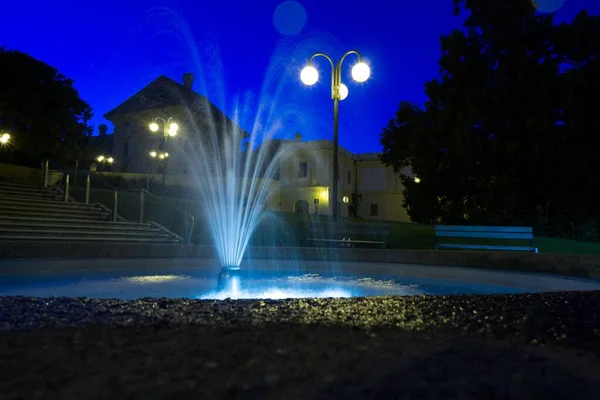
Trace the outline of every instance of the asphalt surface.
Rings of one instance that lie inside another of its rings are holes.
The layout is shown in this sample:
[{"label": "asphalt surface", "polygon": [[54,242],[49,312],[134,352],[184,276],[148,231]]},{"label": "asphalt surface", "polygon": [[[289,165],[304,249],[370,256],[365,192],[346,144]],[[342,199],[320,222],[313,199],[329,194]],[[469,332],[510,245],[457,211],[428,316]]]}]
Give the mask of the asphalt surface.
[{"label": "asphalt surface", "polygon": [[215,301],[148,299],[134,301],[0,297],[0,399],[155,399],[200,399],[223,398],[262,399],[343,399],[347,398],[452,399],[600,399],[600,291],[517,295],[392,297],[267,301]]}]

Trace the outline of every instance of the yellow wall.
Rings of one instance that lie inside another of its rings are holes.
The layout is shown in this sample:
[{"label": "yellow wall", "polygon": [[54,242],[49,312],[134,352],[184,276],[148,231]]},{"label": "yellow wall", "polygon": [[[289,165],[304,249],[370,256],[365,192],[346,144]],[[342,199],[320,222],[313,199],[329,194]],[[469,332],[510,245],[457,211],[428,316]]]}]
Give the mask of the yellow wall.
[{"label": "yellow wall", "polygon": [[318,214],[329,214],[329,191],[327,187],[321,186],[304,187],[282,186],[279,191],[280,195],[281,211],[288,212],[296,212],[295,205],[298,200],[305,200],[308,204],[308,209],[309,213],[314,214],[316,210],[314,202],[314,199],[319,199],[318,210]]},{"label": "yellow wall", "polygon": [[[363,198],[359,205],[359,216],[364,219],[405,222],[410,222],[406,209],[402,206],[403,196],[401,193],[363,193]],[[378,204],[378,216],[373,216],[370,215],[371,204]]]},{"label": "yellow wall", "polygon": [[[340,147],[339,159],[338,202],[341,217],[346,217],[350,216],[348,205],[342,202],[345,195],[351,199],[355,189],[364,196],[358,208],[358,216],[362,218],[405,222],[409,221],[408,215],[402,205],[403,199],[402,193],[403,189],[399,176],[393,170],[382,164],[376,154],[353,155]],[[281,198],[283,211],[294,212],[294,203],[298,200],[306,200],[309,204],[309,212],[314,213],[314,200],[320,191],[331,186],[332,182],[332,168],[333,154],[331,141],[314,141],[312,142],[290,142],[284,145],[288,146],[288,155],[281,161],[280,178],[283,185]],[[300,162],[308,162],[308,175],[305,179],[297,177]],[[331,199],[326,202],[320,199],[319,213],[330,215],[332,211],[329,206]],[[371,204],[378,204],[378,216],[370,216]],[[348,172],[350,172],[350,182],[348,182]]]}]

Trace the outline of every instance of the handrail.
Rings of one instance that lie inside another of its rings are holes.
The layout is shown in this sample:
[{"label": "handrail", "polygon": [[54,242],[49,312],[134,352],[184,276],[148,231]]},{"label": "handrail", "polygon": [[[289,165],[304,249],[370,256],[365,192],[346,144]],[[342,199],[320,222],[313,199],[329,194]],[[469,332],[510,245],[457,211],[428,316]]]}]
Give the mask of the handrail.
[{"label": "handrail", "polygon": [[[85,204],[89,204],[89,200],[91,187],[90,183],[91,179],[102,184],[114,192],[113,207],[110,213],[112,214],[111,219],[114,223],[120,218],[118,215],[118,194],[119,190],[90,172],[88,172],[86,176],[85,199]],[[69,183],[70,172],[56,161],[49,159],[44,159],[42,162],[42,174],[43,176],[42,181],[44,187],[46,187],[48,183],[48,175],[51,164],[64,174],[65,180],[64,201],[68,202],[70,198],[69,193],[70,187]]]},{"label": "handrail", "polygon": [[[140,191],[140,223],[143,223],[144,209],[144,199],[145,195],[148,195],[163,203],[166,201],[164,199],[151,192],[147,190],[142,188]],[[195,225],[195,217],[190,213],[186,212],[187,216],[191,221],[190,228],[186,240],[186,244],[191,244],[192,235]]]},{"label": "handrail", "polygon": [[[103,207],[111,213],[111,219],[114,223],[120,219],[118,212],[118,195],[119,191],[135,192],[137,189],[118,189],[100,178],[99,174],[90,172],[88,172],[86,177],[85,200],[86,204],[89,204],[90,190],[90,182],[92,179],[114,192],[113,206],[111,211],[108,207]],[[61,165],[53,160],[45,159],[42,164],[43,183],[44,187],[47,186],[48,179],[49,165],[51,164],[54,166],[65,175],[66,186],[64,191],[65,201],[68,201],[69,197],[69,171]],[[144,196],[148,195],[161,202],[165,203],[166,200],[149,191],[142,188],[140,191],[140,223],[143,223],[144,215]],[[187,217],[190,219],[191,223],[186,239],[187,244],[191,244],[192,237],[195,226],[195,218],[191,213],[186,212]]]},{"label": "handrail", "polygon": [[63,166],[56,162],[50,159],[44,159],[42,162],[42,186],[47,188],[48,184],[49,166],[51,162],[57,169],[63,173],[65,187],[63,191],[59,186],[55,188],[64,198],[64,202],[67,203],[73,199],[69,196],[70,190],[70,173]]}]

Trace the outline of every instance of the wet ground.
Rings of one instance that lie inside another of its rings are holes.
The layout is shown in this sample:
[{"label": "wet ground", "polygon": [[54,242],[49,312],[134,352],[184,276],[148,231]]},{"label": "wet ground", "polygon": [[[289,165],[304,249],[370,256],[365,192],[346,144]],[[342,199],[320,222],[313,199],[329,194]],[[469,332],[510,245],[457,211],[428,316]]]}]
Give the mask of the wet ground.
[{"label": "wet ground", "polygon": [[81,299],[38,299],[15,297],[0,298],[0,392],[3,398],[111,399],[164,398],[324,399],[328,398],[485,399],[600,399],[600,292],[566,292],[560,293],[476,296],[400,297],[267,301],[136,300],[131,302]]}]

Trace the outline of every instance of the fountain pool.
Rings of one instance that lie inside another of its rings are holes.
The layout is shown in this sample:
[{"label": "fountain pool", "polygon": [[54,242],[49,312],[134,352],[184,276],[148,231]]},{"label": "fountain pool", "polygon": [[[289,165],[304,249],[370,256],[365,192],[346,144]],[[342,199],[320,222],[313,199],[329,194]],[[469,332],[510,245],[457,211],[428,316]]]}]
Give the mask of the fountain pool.
[{"label": "fountain pool", "polygon": [[113,298],[125,300],[149,297],[159,298],[232,299],[256,298],[351,297],[390,295],[508,294],[515,293],[578,290],[600,290],[600,282],[549,275],[518,273],[461,268],[410,265],[386,263],[267,260],[245,260],[239,270],[221,270],[219,261],[210,259],[152,259],[108,260],[94,259],[90,260],[8,260],[0,263],[0,296],[67,297]]}]

